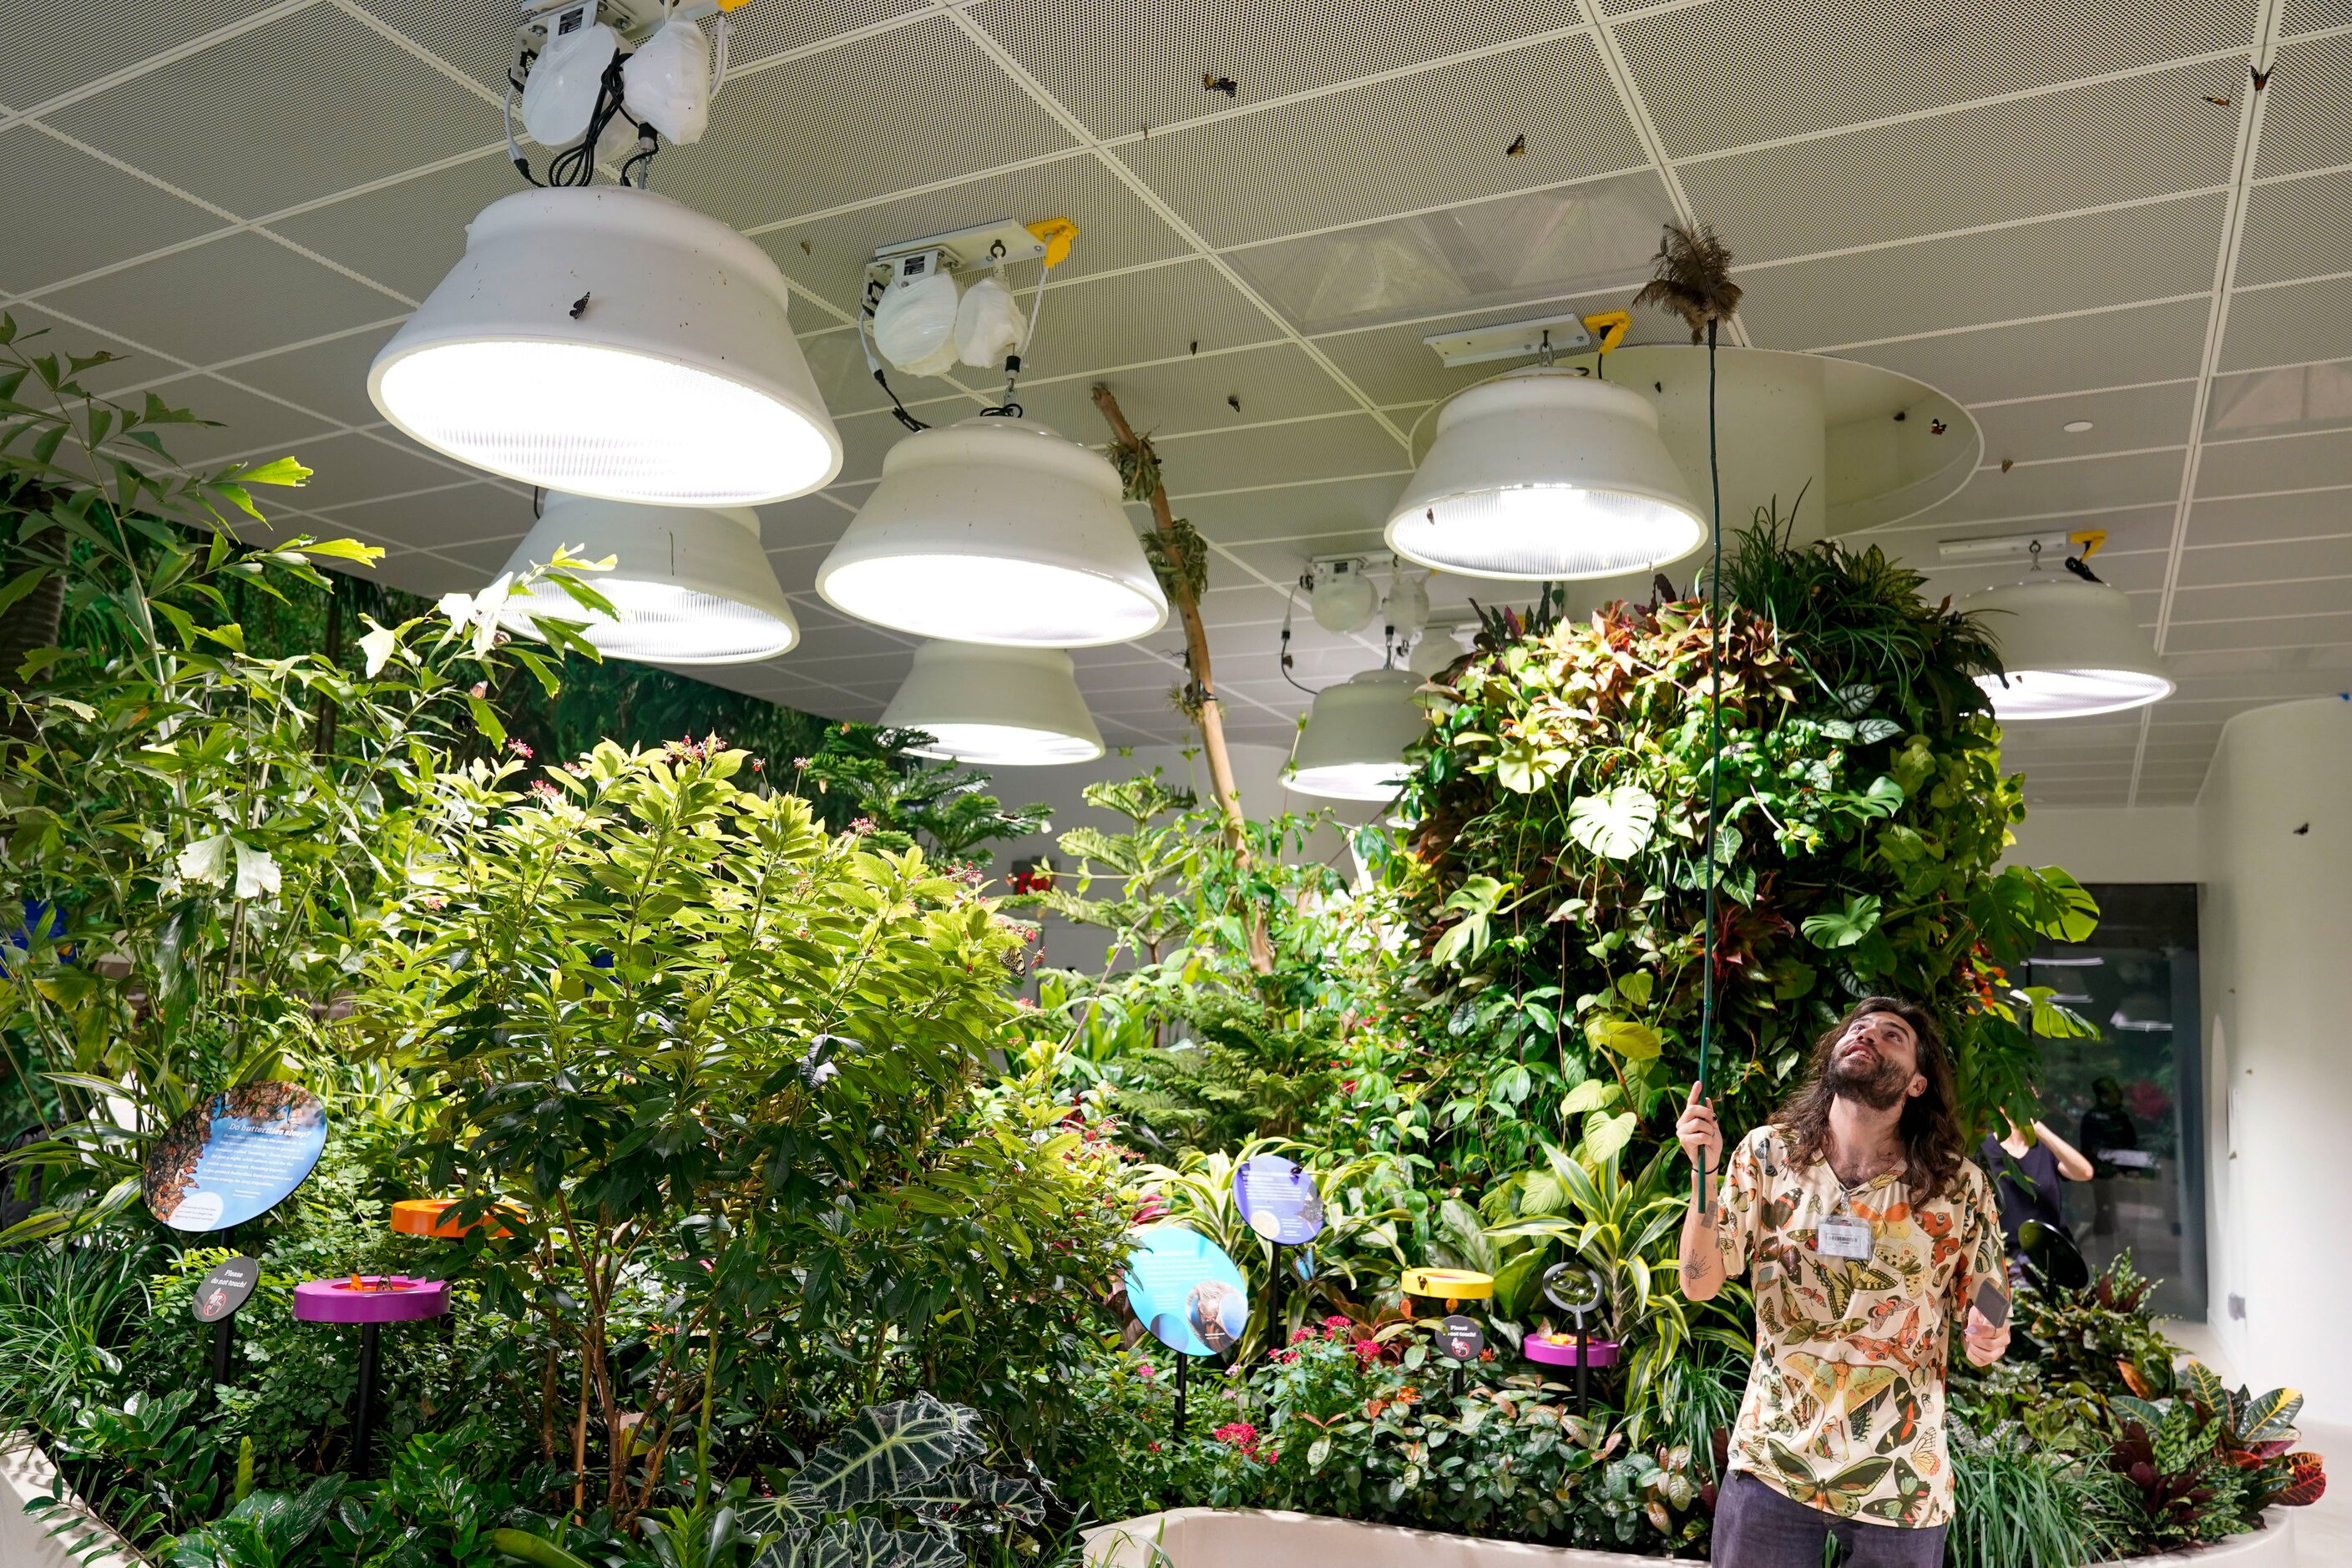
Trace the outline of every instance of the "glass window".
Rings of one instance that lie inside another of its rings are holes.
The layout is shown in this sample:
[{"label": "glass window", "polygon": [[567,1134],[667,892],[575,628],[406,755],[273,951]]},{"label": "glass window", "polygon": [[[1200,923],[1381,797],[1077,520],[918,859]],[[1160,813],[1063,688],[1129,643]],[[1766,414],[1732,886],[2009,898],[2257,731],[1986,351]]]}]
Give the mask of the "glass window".
[{"label": "glass window", "polygon": [[2193,884],[2113,884],[2090,887],[2103,915],[2092,942],[2045,944],[2031,962],[2031,984],[2052,987],[2058,1000],[2100,1029],[2096,1039],[2043,1040],[2041,1096],[2044,1123],[2094,1163],[2092,1181],[2065,1184],[2065,1213],[2070,1229],[2095,1273],[2126,1248],[2140,1273],[2162,1280],[2154,1301],[2160,1313],[2199,1322],[2206,1317],[2202,1056],[2198,987],[2197,890]]}]

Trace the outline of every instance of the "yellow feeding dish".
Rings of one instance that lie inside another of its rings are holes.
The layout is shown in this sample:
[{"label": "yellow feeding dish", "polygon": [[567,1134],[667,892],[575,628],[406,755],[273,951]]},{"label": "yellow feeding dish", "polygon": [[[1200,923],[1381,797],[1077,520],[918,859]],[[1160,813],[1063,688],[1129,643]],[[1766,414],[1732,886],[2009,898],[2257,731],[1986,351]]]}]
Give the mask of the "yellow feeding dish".
[{"label": "yellow feeding dish", "polygon": [[1490,1300],[1493,1295],[1493,1276],[1475,1271],[1441,1268],[1415,1268],[1407,1270],[1402,1277],[1402,1289],[1405,1294],[1426,1299],[1446,1300]]}]

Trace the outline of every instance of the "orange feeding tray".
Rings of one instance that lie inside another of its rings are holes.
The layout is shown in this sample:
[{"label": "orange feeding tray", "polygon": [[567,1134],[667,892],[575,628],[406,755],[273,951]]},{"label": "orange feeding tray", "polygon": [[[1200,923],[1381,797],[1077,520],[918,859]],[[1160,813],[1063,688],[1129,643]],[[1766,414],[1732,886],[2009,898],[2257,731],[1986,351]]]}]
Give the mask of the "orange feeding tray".
[{"label": "orange feeding tray", "polygon": [[415,1199],[396,1201],[392,1208],[391,1227],[395,1233],[454,1239],[488,1226],[492,1237],[504,1239],[510,1233],[498,1216],[518,1217],[511,1209],[498,1205],[470,1224],[460,1221],[452,1212],[460,1205],[457,1199]]}]

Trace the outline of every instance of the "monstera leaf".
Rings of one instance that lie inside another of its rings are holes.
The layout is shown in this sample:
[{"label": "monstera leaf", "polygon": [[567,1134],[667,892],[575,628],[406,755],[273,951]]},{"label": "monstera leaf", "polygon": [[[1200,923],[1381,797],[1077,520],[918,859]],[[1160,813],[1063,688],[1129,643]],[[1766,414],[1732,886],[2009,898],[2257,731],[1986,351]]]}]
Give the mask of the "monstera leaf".
[{"label": "monstera leaf", "polygon": [[867,1408],[815,1454],[790,1483],[790,1499],[800,1508],[824,1513],[838,1512],[921,1487],[982,1450],[974,1413],[922,1393],[915,1398]]},{"label": "monstera leaf", "polygon": [[1622,861],[1647,846],[1654,833],[1658,813],[1658,801],[1646,789],[1626,784],[1599,794],[1579,796],[1570,805],[1569,827],[1570,838],[1587,850],[1604,858]]},{"label": "monstera leaf", "polygon": [[1802,933],[1818,945],[1832,949],[1848,947],[1859,942],[1879,925],[1882,910],[1881,900],[1874,894],[1847,895],[1839,909],[1809,917],[1802,921]]}]

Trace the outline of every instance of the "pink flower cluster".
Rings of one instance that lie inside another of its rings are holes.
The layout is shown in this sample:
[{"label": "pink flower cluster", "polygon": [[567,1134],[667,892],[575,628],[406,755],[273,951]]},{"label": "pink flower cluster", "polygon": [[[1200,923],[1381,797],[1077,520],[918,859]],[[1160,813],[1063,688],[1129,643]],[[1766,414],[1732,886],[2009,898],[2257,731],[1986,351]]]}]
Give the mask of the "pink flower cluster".
[{"label": "pink flower cluster", "polygon": [[1215,1429],[1212,1435],[1213,1438],[1233,1447],[1244,1458],[1270,1466],[1277,1461],[1276,1451],[1264,1445],[1264,1438],[1256,1427],[1249,1422],[1233,1422]]}]

